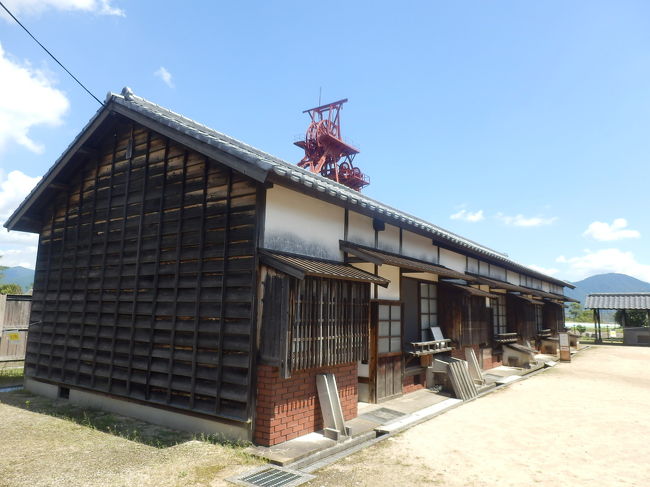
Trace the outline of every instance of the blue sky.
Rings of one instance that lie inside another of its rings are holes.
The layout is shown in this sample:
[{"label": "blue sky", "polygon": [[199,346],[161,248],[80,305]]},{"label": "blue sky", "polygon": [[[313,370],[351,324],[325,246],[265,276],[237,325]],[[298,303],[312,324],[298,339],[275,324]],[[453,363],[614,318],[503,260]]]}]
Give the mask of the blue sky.
[{"label": "blue sky", "polygon": [[[99,98],[128,85],[138,94],[289,161],[298,161],[303,154],[291,143],[306,130],[308,119],[301,111],[317,104],[320,89],[323,102],[348,97],[342,114],[343,134],[362,150],[355,161],[372,178],[366,194],[488,246],[563,279],[575,280],[601,272],[624,272],[650,282],[650,222],[646,198],[650,176],[650,3],[641,1],[449,2],[329,2],[320,6],[298,2],[172,2],[139,0],[2,0]],[[37,179],[43,175],[97,109],[99,105],[62,72],[12,21],[0,16],[0,216],[4,221]],[[11,232],[0,234],[2,264],[34,266],[35,239]]]}]

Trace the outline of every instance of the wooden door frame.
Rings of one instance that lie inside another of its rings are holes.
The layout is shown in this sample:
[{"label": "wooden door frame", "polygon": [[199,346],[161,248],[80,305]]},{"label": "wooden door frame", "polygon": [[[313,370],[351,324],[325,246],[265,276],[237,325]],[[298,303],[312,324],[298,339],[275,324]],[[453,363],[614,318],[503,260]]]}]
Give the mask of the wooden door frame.
[{"label": "wooden door frame", "polygon": [[[369,367],[368,380],[369,398],[371,402],[376,404],[396,397],[402,393],[377,400],[377,377],[378,353],[378,317],[377,315],[378,305],[383,304],[395,306],[400,305],[400,340],[403,340],[404,330],[404,303],[400,300],[370,299],[369,328],[369,355],[368,359]],[[382,357],[397,356],[399,355],[401,364],[400,369],[400,384],[403,384],[404,372],[404,359],[403,344],[401,341],[400,352],[394,352],[386,354],[382,354]]]}]

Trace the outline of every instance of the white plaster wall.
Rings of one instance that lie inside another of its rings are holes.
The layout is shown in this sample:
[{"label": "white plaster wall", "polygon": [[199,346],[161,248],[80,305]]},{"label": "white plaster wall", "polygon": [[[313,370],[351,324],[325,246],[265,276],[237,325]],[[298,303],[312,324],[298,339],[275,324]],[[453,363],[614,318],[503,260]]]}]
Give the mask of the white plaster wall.
[{"label": "white plaster wall", "polygon": [[508,270],[507,273],[507,282],[512,283],[510,284],[520,285],[520,277],[518,273]]},{"label": "white plaster wall", "polygon": [[506,277],[506,271],[503,267],[492,265],[490,267],[490,277],[500,280],[504,280]]},{"label": "white plaster wall", "polygon": [[374,247],[374,230],[372,224],[372,219],[364,215],[349,210],[348,219],[348,241],[371,247]]},{"label": "white plaster wall", "polygon": [[385,230],[378,232],[378,248],[385,251],[395,253],[399,253],[400,244],[399,241],[400,241],[399,228],[388,224],[385,225]]},{"label": "white plaster wall", "polygon": [[451,269],[461,272],[464,272],[466,267],[466,257],[461,254],[445,249],[440,248],[440,264]]},{"label": "white plaster wall", "polygon": [[431,239],[405,230],[404,229],[402,237],[402,253],[403,255],[430,262],[437,263],[438,255],[438,248],[432,244]]},{"label": "white plaster wall", "polygon": [[271,249],[333,260],[342,260],[342,254],[339,249],[339,242],[344,236],[344,208],[333,205],[277,185],[267,191],[264,239],[264,247]]},{"label": "white plaster wall", "polygon": [[378,267],[378,275],[390,280],[390,285],[386,288],[380,286],[376,287],[378,292],[377,299],[395,300],[400,300],[400,271],[399,267],[392,266],[384,264]]}]

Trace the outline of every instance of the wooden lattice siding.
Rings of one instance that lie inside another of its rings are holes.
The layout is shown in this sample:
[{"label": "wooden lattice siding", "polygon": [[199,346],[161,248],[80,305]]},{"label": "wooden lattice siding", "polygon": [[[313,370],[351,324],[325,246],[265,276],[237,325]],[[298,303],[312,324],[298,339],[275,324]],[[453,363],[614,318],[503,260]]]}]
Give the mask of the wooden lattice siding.
[{"label": "wooden lattice siding", "polygon": [[297,370],[329,366],[368,359],[369,284],[312,277],[308,277],[298,283],[296,295],[295,314],[290,331],[292,347],[291,352],[291,370]]},{"label": "wooden lattice siding", "polygon": [[260,356],[264,364],[279,366],[284,377],[289,377],[291,371],[343,364],[368,359],[369,305],[370,286],[366,283],[311,277],[299,281],[288,276],[268,274],[265,280],[263,304],[263,313]]},{"label": "wooden lattice siding", "polygon": [[88,156],[65,191],[52,204],[40,237],[31,322],[39,322],[31,327],[26,362],[27,374],[34,377],[197,412],[241,420],[249,419],[252,342],[251,326],[255,271],[254,244],[256,237],[256,185],[223,166],[143,128],[124,122],[104,139],[97,156]]}]

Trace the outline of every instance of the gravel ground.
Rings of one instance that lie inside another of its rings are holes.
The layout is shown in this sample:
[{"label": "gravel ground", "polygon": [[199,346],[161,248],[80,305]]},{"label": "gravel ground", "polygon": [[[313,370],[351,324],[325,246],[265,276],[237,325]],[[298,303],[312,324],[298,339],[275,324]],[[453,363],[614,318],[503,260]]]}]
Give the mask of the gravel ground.
[{"label": "gravel ground", "polygon": [[[455,409],[321,470],[309,486],[386,486],[427,485],[453,487],[567,486],[576,487],[649,486],[650,482],[650,461],[646,461],[650,431],[650,376],[647,365],[650,361],[650,348],[602,346],[583,351],[569,364],[564,364]],[[68,406],[20,392],[0,393],[0,486],[103,486],[211,486],[230,485],[224,479],[260,463],[246,455],[240,447],[193,440],[188,435],[100,412],[83,413]]]},{"label": "gravel ground", "polygon": [[650,348],[600,346],[583,351],[569,364],[561,364],[535,376],[455,409],[321,470],[309,486],[392,486],[425,485],[452,487],[579,486],[599,487],[630,486],[646,487],[650,485],[650,466],[648,443],[650,436],[650,377]]}]

